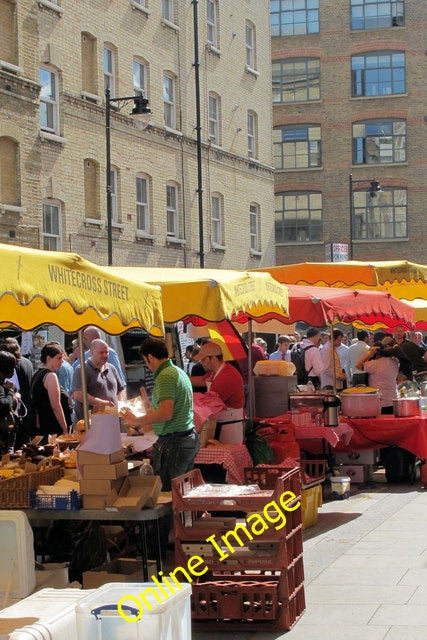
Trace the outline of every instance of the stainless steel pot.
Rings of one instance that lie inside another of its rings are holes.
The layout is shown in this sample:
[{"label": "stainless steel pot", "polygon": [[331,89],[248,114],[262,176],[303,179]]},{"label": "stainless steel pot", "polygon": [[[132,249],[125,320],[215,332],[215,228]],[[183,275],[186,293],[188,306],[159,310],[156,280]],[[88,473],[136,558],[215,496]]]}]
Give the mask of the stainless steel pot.
[{"label": "stainless steel pot", "polygon": [[401,398],[393,399],[393,410],[394,416],[399,417],[406,417],[417,416],[421,414],[420,404],[418,396],[411,398]]}]

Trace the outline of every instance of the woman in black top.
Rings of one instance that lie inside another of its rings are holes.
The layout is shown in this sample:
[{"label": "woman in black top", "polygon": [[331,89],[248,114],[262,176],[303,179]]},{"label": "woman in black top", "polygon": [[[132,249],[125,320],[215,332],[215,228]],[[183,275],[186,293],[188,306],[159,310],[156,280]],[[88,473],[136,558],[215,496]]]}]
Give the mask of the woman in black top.
[{"label": "woman in black top", "polygon": [[57,377],[55,371],[61,367],[63,360],[63,351],[59,345],[52,343],[47,343],[42,349],[40,354],[41,362],[41,368],[34,374],[32,382],[32,406],[37,412],[35,435],[43,436],[44,442],[48,442],[48,435],[54,434],[59,435],[64,435],[68,433],[68,428],[71,423],[68,415],[66,419],[61,401],[61,388]]},{"label": "woman in black top", "polygon": [[16,359],[10,352],[0,351],[0,454],[8,453],[11,443],[10,425],[14,423],[12,412],[15,400],[15,388],[13,382],[9,381],[5,382],[6,378],[12,378],[16,364]]}]

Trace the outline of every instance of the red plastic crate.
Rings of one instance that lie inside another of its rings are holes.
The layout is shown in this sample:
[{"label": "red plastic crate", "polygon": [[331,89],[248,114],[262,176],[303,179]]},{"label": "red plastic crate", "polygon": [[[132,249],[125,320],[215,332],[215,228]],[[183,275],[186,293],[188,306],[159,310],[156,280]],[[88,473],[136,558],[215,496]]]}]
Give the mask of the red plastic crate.
[{"label": "red plastic crate", "polygon": [[[198,511],[202,510],[217,511],[253,511],[262,510],[265,504],[273,500],[279,502],[281,494],[298,486],[299,467],[290,471],[285,469],[283,475],[278,478],[275,488],[256,491],[249,494],[240,495],[237,489],[236,494],[223,496],[219,495],[226,485],[213,485],[212,495],[206,494],[188,497],[188,492],[192,489],[205,484],[200,469],[195,469],[172,480],[172,506],[175,511]],[[298,496],[301,491],[295,492]]]}]

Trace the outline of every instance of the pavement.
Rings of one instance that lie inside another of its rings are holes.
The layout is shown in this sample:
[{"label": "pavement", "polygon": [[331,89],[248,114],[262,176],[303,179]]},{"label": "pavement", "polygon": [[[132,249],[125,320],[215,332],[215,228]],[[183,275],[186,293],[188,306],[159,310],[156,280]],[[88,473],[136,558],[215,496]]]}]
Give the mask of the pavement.
[{"label": "pavement", "polygon": [[319,508],[317,523],[304,531],[304,555],[306,611],[289,632],[244,631],[235,633],[218,630],[214,632],[193,632],[191,640],[239,640],[362,640],[425,640],[427,636],[427,492],[418,479],[413,486],[387,484],[381,471],[373,475],[373,481],[359,486],[352,486],[350,499],[328,500],[329,482],[325,482],[323,506]]}]

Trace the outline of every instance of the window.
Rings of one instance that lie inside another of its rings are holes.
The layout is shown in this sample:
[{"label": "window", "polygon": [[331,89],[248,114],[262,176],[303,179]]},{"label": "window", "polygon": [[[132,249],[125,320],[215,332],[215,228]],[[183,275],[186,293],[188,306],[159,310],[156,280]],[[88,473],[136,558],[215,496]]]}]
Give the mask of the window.
[{"label": "window", "polygon": [[259,228],[259,208],[257,204],[250,204],[249,212],[249,216],[250,242],[250,249],[253,251],[258,252],[260,251]]},{"label": "window", "polygon": [[256,69],[255,42],[255,27],[250,22],[246,22],[246,41],[245,39],[246,45],[246,66],[251,69]]},{"label": "window", "polygon": [[19,150],[18,143],[9,137],[0,137],[0,201],[3,205],[20,206],[18,171],[18,156]]},{"label": "window", "polygon": [[57,251],[61,250],[61,239],[60,235],[61,229],[61,207],[56,204],[51,204],[43,203],[43,249],[46,250]]},{"label": "window", "polygon": [[16,4],[15,2],[2,1],[0,4],[0,18],[2,30],[2,36],[0,39],[0,60],[7,62],[14,65],[17,63],[16,54],[17,56],[16,31],[16,22],[15,18]]},{"label": "window", "polygon": [[270,0],[270,14],[271,36],[288,36],[319,33],[319,0]]},{"label": "window", "polygon": [[98,90],[96,81],[97,75],[97,52],[96,54],[97,40],[90,34],[86,32],[81,34],[81,62],[82,84],[82,90],[95,96]]},{"label": "window", "polygon": [[104,94],[107,89],[110,89],[110,97],[113,98],[115,97],[115,58],[114,51],[108,47],[104,47],[103,57],[104,79]]},{"label": "window", "polygon": [[218,194],[213,194],[211,200],[211,210],[212,232],[212,244],[221,246],[224,244],[223,235],[223,225],[222,221],[223,215],[222,197]]},{"label": "window", "polygon": [[351,92],[353,97],[366,96],[380,96],[398,94],[402,94],[406,92],[405,79],[405,53],[401,52],[385,52],[383,53],[370,53],[354,56],[352,58],[352,83]]},{"label": "window", "polygon": [[113,223],[119,223],[118,212],[118,172],[116,168],[112,167],[110,173],[111,195],[111,219]]},{"label": "window", "polygon": [[99,172],[97,163],[91,159],[84,159],[84,182],[85,204],[85,217],[91,219],[100,219],[99,192]]},{"label": "window", "polygon": [[141,62],[134,60],[133,63],[133,79],[134,95],[142,96],[146,96],[146,70],[145,65]]},{"label": "window", "polygon": [[149,180],[147,176],[141,175],[136,175],[136,206],[137,226],[137,230],[150,233],[150,218],[149,195]]},{"label": "window", "polygon": [[135,3],[145,7],[146,5],[146,0],[133,0]]},{"label": "window", "polygon": [[296,242],[321,242],[323,239],[322,224],[322,195],[319,193],[303,193],[305,192],[293,193],[277,193],[275,199],[276,204],[275,209],[275,239],[276,243]]},{"label": "window", "polygon": [[274,165],[275,169],[297,169],[321,166],[321,130],[320,126],[312,125],[294,125],[292,126],[278,127],[273,130],[273,143]]},{"label": "window", "polygon": [[179,237],[178,218],[178,190],[176,186],[170,184],[166,186],[166,201],[167,223],[167,236],[178,238]]},{"label": "window", "polygon": [[272,67],[273,97],[273,101],[276,103],[282,102],[286,103],[310,101],[320,99],[320,64],[319,59],[292,59],[273,62]]},{"label": "window", "polygon": [[209,139],[211,143],[219,145],[219,99],[213,95],[209,95],[209,115],[208,113],[209,121]]},{"label": "window", "polygon": [[57,73],[42,67],[39,72],[40,76],[41,91],[40,94],[40,121],[41,129],[55,134],[59,134],[59,106],[58,83],[58,77]]},{"label": "window", "polygon": [[407,238],[407,194],[406,189],[395,188],[397,189],[385,189],[378,193],[373,198],[367,191],[357,191],[353,193],[354,211],[354,239],[365,240],[401,238]]},{"label": "window", "polygon": [[247,118],[247,125],[248,147],[248,157],[253,158],[257,158],[257,118],[255,113],[251,111],[248,111]]},{"label": "window", "polygon": [[397,163],[406,161],[406,122],[403,120],[385,120],[381,121],[370,121],[357,123],[353,124],[353,164],[374,164]]},{"label": "window", "polygon": [[163,79],[163,90],[164,112],[164,125],[172,129],[176,128],[175,100],[175,81],[173,77],[167,74],[164,74]]},{"label": "window", "polygon": [[351,0],[351,30],[388,28],[396,26],[401,26],[405,24],[404,7],[404,2],[400,0]]},{"label": "window", "polygon": [[217,0],[207,0],[207,42],[215,47],[219,46],[218,45],[218,41],[217,18]]},{"label": "window", "polygon": [[162,18],[172,23],[174,22],[173,0],[162,0]]}]

